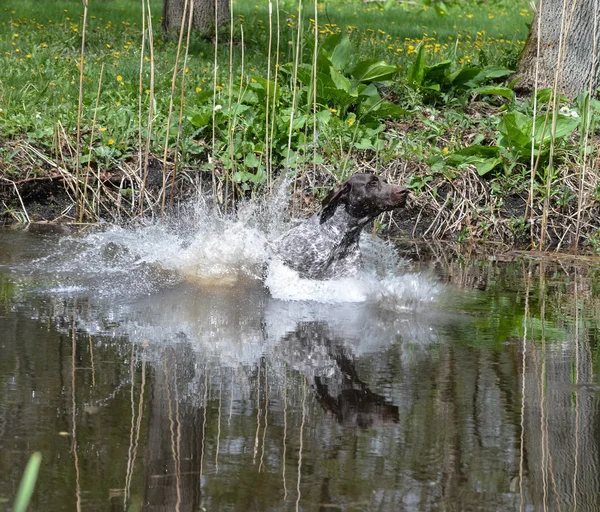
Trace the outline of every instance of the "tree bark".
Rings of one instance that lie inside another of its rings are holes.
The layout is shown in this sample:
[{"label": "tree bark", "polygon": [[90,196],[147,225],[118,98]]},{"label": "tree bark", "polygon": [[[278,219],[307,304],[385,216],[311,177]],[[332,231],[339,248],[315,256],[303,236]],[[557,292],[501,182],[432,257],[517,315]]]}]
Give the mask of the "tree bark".
[{"label": "tree bark", "polygon": [[[591,78],[592,92],[595,96],[599,85],[600,65],[600,26],[596,27],[596,44],[594,44],[594,10],[600,23],[600,12],[597,0],[543,0],[538,3],[538,8],[522,53],[515,77],[521,79],[516,86],[517,90],[532,91],[535,85],[536,63],[538,67],[538,89],[554,88],[556,71],[559,67],[558,91],[572,99],[589,87]],[[562,37],[560,28],[564,23],[564,27]],[[538,38],[540,48],[538,57]],[[563,22],[563,6],[565,14]],[[563,41],[561,47],[561,36]]]},{"label": "tree bark", "polygon": [[[189,10],[192,1],[194,2],[194,6],[192,24],[192,28],[196,30],[206,31],[215,28],[215,0],[194,0],[190,0]],[[163,0],[163,18],[162,25],[165,31],[175,30],[181,27],[184,10],[185,0]],[[217,28],[229,22],[230,13],[229,8],[229,0],[216,0],[217,6]]]}]

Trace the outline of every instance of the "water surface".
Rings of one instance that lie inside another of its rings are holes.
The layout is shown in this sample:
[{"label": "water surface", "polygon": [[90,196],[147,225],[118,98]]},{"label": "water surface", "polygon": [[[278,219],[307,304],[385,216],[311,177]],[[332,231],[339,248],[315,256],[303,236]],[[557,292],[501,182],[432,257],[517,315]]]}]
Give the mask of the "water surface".
[{"label": "water surface", "polygon": [[494,510],[598,510],[600,435],[598,427],[598,304],[594,264],[546,263],[524,258],[452,257],[446,249],[418,258],[368,235],[363,241],[366,269],[356,278],[325,282],[305,281],[270,258],[270,242],[284,228],[259,211],[242,212],[234,219],[218,219],[198,210],[187,222],[160,222],[135,228],[108,227],[100,232],[73,236],[0,231],[0,506],[10,507],[29,454],[40,450],[44,458],[31,509],[38,510]]}]

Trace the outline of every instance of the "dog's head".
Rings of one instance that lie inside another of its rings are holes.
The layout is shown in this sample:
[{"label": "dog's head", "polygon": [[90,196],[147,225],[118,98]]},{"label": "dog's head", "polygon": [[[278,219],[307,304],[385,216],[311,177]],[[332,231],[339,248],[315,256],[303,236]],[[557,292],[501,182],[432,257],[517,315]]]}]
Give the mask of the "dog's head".
[{"label": "dog's head", "polygon": [[358,219],[373,218],[384,212],[405,206],[408,193],[408,188],[389,184],[372,174],[362,173],[352,176],[332,190],[323,201],[320,222],[324,223],[333,215],[339,204],[344,204],[348,213]]}]

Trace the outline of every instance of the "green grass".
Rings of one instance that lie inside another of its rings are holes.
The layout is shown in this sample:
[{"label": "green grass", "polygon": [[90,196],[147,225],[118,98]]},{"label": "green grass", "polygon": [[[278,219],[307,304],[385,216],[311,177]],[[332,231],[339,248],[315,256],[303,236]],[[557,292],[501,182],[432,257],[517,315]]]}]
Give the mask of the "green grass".
[{"label": "green grass", "polygon": [[[4,70],[0,79],[0,134],[4,137],[26,136],[42,143],[52,136],[56,122],[60,121],[67,129],[72,129],[76,117],[78,88],[78,59],[80,50],[82,9],[81,3],[74,1],[43,2],[7,0],[3,7],[3,20],[0,26],[0,67]],[[375,4],[327,5],[319,10],[319,25],[323,34],[341,31],[348,34],[355,51],[356,60],[377,57],[405,68],[414,57],[416,47],[423,41],[427,49],[427,60],[430,64],[448,57],[460,64],[481,61],[502,64],[513,63],[526,34],[525,22],[531,17],[524,2],[519,6],[488,10],[476,5],[441,16],[430,8],[405,10],[400,7],[385,11]],[[101,64],[105,66],[98,120],[101,155],[118,157],[131,151],[137,140],[138,83],[141,31],[140,3],[127,0],[100,1],[89,4],[84,87],[84,122],[90,124]],[[244,19],[246,74],[266,77],[266,47],[268,40],[268,15],[266,2],[248,3],[234,4],[236,36],[239,43],[240,21]],[[158,30],[161,2],[153,2],[156,60],[156,95],[159,131],[167,109],[176,47],[176,35],[165,39]],[[211,42],[196,36],[191,46],[186,79],[186,114],[193,115],[195,98],[203,92],[212,89],[213,49]],[[281,63],[292,62],[296,19],[295,10],[289,3],[281,8]],[[219,50],[218,104],[228,99],[228,44],[221,44]],[[234,46],[234,77],[238,78],[241,61],[241,46]],[[303,24],[308,27],[314,15],[307,7]],[[154,139],[156,151],[162,146],[162,135]],[[306,48],[304,62],[310,62],[310,49]],[[148,66],[146,66],[146,92],[148,87]],[[220,39],[226,43],[225,34]]]},{"label": "green grass", "polygon": [[[287,147],[293,92],[293,68],[298,20],[297,3],[280,1],[278,93],[275,108],[269,107],[269,135],[273,164],[267,167],[265,102],[269,35],[268,1],[234,2],[233,90],[229,91],[229,28],[219,32],[217,88],[213,91],[213,38],[193,33],[185,75],[185,98],[180,140],[176,145],[180,74],[177,79],[172,122],[168,140],[168,163],[172,166],[175,155],[188,173],[209,171],[234,182],[238,195],[263,189],[270,169],[278,173],[286,162],[304,172],[313,161],[339,178],[366,162],[377,170],[392,162],[408,162],[414,171],[406,176],[416,194],[438,173],[448,181],[462,175],[461,169],[447,165],[447,156],[471,144],[492,144],[502,109],[529,108],[497,97],[478,98],[492,109],[485,115],[466,115],[474,85],[461,88],[446,84],[415,84],[409,80],[421,48],[421,68],[449,60],[448,72],[496,66],[513,68],[524,43],[532,14],[526,1],[511,2],[499,0],[485,6],[477,2],[462,2],[443,14],[428,6],[396,4],[387,9],[378,3],[340,2],[318,3],[319,47],[326,47],[335,33],[347,36],[346,60],[338,71],[337,84],[354,83],[353,66],[372,58],[398,68],[376,87],[367,80],[359,85],[362,96],[351,98],[330,88],[318,94],[317,141],[313,141],[313,92],[306,79],[299,83],[289,161]],[[12,179],[41,176],[53,170],[38,158],[14,147],[22,140],[39,150],[51,161],[74,173],[74,164],[83,8],[80,1],[5,0],[0,8],[0,142],[0,175]],[[138,154],[140,137],[138,109],[141,32],[141,2],[126,0],[90,0],[85,53],[81,153],[81,161],[86,165],[88,146],[92,140],[91,164],[99,175],[129,162],[141,176]],[[160,31],[161,1],[152,1],[156,76],[154,116],[150,152],[162,161],[172,79],[177,47],[177,34],[165,35]],[[302,17],[302,62],[309,77],[315,14],[312,5],[306,5]],[[149,62],[144,63],[142,136],[145,140],[149,102]],[[275,75],[276,15],[272,17],[271,81]],[[101,66],[105,66],[98,109],[95,105]],[[310,180],[310,193],[319,197],[321,180]],[[212,144],[213,92],[216,105],[214,148]],[[320,58],[319,70],[329,76],[328,64]],[[130,197],[131,189],[118,190],[124,201]],[[239,109],[235,109],[241,84],[243,93]],[[95,131],[91,129],[94,112],[96,116]],[[216,162],[209,164],[214,151]]]}]

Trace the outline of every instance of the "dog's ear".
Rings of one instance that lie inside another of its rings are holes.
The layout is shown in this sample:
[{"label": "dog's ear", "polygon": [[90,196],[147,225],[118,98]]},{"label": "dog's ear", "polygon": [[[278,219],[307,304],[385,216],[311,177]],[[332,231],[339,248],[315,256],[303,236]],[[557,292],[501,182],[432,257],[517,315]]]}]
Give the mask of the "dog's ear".
[{"label": "dog's ear", "polygon": [[347,181],[339,185],[332,190],[322,202],[322,208],[320,216],[320,223],[322,224],[332,217],[335,212],[337,207],[341,201],[345,198],[351,187],[349,182]]}]

